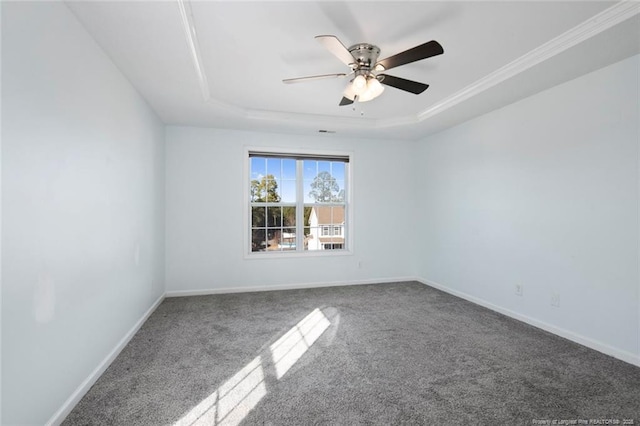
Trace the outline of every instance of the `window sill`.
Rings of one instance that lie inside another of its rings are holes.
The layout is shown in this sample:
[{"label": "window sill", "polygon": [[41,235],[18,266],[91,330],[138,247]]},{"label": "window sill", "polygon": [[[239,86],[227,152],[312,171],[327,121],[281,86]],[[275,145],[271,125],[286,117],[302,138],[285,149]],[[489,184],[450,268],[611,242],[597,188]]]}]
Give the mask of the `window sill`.
[{"label": "window sill", "polygon": [[329,257],[352,256],[354,251],[346,250],[316,250],[318,251],[294,252],[259,252],[245,253],[244,259],[251,260],[265,260],[289,258],[320,258]]}]

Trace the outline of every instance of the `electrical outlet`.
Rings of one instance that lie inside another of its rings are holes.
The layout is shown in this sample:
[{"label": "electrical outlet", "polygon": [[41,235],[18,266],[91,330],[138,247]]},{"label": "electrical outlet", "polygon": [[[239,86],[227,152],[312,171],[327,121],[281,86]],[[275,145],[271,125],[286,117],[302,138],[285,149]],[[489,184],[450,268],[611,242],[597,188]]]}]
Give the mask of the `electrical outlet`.
[{"label": "electrical outlet", "polygon": [[521,284],[516,284],[515,287],[515,294],[518,296],[523,296],[523,285]]},{"label": "electrical outlet", "polygon": [[555,307],[559,307],[560,305],[560,297],[558,293],[554,292],[551,296],[551,306]]}]

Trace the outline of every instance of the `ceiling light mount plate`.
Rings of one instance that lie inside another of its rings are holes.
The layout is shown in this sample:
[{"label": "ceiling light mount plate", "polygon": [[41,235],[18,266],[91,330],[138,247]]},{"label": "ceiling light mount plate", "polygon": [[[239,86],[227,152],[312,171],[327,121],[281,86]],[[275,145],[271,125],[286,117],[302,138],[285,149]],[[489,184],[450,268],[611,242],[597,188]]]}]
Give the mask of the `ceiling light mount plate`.
[{"label": "ceiling light mount plate", "polygon": [[380,49],[376,46],[371,44],[365,43],[360,43],[347,48],[352,55],[356,61],[356,69],[365,70],[371,70],[375,65],[378,59],[380,53]]}]

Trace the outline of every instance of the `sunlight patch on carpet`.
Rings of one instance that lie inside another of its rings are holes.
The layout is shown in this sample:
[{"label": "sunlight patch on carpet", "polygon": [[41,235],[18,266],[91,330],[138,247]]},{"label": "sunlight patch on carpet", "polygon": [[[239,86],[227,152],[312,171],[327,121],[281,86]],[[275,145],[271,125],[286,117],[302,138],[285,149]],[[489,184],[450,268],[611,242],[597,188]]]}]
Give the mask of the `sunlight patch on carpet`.
[{"label": "sunlight patch on carpet", "polygon": [[233,426],[239,424],[267,393],[264,381],[264,374],[262,366],[261,356],[255,358],[215,391],[196,406],[173,425],[178,426],[223,425]]},{"label": "sunlight patch on carpet", "polygon": [[317,308],[308,315],[273,344],[270,347],[274,364],[276,369],[277,378],[281,379],[284,375],[302,356],[315,342],[329,326],[330,322],[320,310]]},{"label": "sunlight patch on carpet", "polygon": [[[267,393],[262,356],[257,356],[233,376],[176,422],[173,426],[234,426],[239,425]],[[281,379],[288,370],[294,365],[325,331],[331,324],[324,314],[317,308],[308,315],[270,346],[271,355],[276,372],[277,379]]]}]

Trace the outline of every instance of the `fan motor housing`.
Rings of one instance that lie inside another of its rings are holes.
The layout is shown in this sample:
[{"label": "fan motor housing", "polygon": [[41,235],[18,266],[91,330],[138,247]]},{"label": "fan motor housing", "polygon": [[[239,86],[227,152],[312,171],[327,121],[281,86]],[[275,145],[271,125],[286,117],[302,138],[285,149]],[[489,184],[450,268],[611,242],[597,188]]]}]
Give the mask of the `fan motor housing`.
[{"label": "fan motor housing", "polygon": [[377,61],[378,57],[380,53],[380,49],[376,46],[371,44],[365,43],[359,43],[348,48],[349,51],[356,60],[357,70],[371,70],[375,65]]}]

